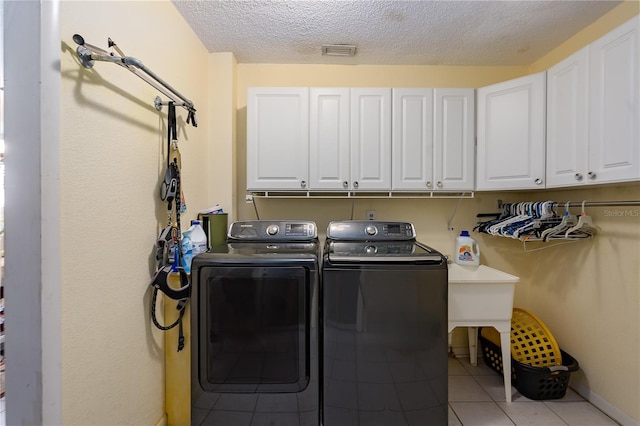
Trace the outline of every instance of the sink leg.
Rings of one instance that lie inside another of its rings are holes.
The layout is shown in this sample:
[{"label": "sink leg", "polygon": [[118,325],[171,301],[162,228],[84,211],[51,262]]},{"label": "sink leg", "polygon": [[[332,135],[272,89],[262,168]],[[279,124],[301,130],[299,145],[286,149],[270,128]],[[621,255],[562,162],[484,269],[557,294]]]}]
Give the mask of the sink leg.
[{"label": "sink leg", "polygon": [[478,327],[468,327],[468,336],[469,346],[470,358],[470,362],[473,366],[477,366],[477,339],[478,333],[477,335]]},{"label": "sink leg", "polygon": [[511,357],[510,350],[511,346],[510,337],[510,331],[508,332],[501,332],[500,335],[502,356],[503,372],[505,390],[506,402],[510,403],[512,401],[511,394]]}]

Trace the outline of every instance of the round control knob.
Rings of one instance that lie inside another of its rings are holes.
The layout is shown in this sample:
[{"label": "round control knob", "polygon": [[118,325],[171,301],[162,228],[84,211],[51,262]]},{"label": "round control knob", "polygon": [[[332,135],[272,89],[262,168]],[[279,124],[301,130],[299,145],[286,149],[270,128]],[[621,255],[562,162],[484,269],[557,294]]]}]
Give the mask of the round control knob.
[{"label": "round control knob", "polygon": [[366,234],[372,236],[376,234],[377,232],[377,231],[376,227],[372,225],[368,225],[367,227],[366,225],[365,232]]},{"label": "round control knob", "polygon": [[266,230],[268,235],[276,235],[279,231],[279,227],[276,225],[269,225]]},{"label": "round control knob", "polygon": [[374,246],[366,246],[365,249],[365,253],[368,254],[375,254],[377,252],[377,248]]}]

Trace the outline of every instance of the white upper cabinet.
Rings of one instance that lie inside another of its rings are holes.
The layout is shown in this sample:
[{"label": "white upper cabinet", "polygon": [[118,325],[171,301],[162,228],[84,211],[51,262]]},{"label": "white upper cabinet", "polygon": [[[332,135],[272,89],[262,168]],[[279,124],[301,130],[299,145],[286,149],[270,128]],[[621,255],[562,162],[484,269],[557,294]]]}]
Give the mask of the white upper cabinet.
[{"label": "white upper cabinet", "polygon": [[391,88],[352,88],[350,93],[351,99],[351,180],[349,184],[349,190],[391,190]]},{"label": "white upper cabinet", "polygon": [[588,83],[589,47],[585,47],[551,68],[547,72],[547,138],[546,171],[546,187],[569,186],[577,185],[586,182],[588,165]]},{"label": "white upper cabinet", "polygon": [[548,70],[547,93],[547,187],[555,187],[627,181],[640,179],[639,118],[639,81],[640,70],[639,63],[638,20],[633,19],[562,61]]},{"label": "white upper cabinet", "polygon": [[247,107],[247,190],[306,190],[308,186],[309,128],[309,88],[270,88],[248,88]]},{"label": "white upper cabinet", "polygon": [[346,190],[350,188],[350,88],[310,88],[310,154],[309,158],[310,188],[321,190]]},{"label": "white upper cabinet", "polygon": [[640,86],[640,68],[639,25],[638,16],[607,34],[590,45],[589,106],[589,167],[586,178],[589,182],[599,183],[640,179]]},{"label": "white upper cabinet", "polygon": [[412,190],[431,191],[433,187],[433,174],[434,170],[433,161],[433,143],[434,133],[433,128],[434,110],[433,89],[393,89],[393,107],[392,130],[393,135],[392,190]]},{"label": "white upper cabinet", "polygon": [[475,114],[474,89],[434,89],[435,111],[434,171],[434,184],[436,190],[448,191],[465,190],[474,191],[475,175],[474,167],[475,163]]},{"label": "white upper cabinet", "polygon": [[449,191],[474,190],[474,143],[475,139],[474,124],[474,89],[393,89],[393,160],[392,164],[393,174],[392,190]]},{"label": "white upper cabinet", "polygon": [[478,89],[478,106],[477,169],[476,186],[477,190],[522,189],[544,189],[545,163],[545,72],[542,72]]}]

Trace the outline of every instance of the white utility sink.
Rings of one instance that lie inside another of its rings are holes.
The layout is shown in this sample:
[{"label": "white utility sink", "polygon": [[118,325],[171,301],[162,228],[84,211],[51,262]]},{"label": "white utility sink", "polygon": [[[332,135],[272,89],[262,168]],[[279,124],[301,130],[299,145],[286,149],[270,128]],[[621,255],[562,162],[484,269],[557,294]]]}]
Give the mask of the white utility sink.
[{"label": "white utility sink", "polygon": [[448,275],[449,273],[449,282],[462,283],[470,282],[481,283],[497,283],[501,282],[508,283],[514,283],[519,281],[518,277],[509,274],[484,265],[474,266],[464,266],[454,263],[449,266]]},{"label": "white utility sink", "polygon": [[[510,321],[507,326],[509,332],[512,313],[515,283],[519,281],[518,277],[506,273],[483,265],[475,266],[463,266],[452,263],[449,267],[449,311],[448,315],[449,323],[464,321],[475,321],[477,326],[489,325],[482,323],[488,321]],[[456,324],[460,326],[473,324]]]},{"label": "white utility sink", "polygon": [[[464,266],[453,263],[449,265],[448,272],[449,289],[448,304],[448,330],[450,339],[453,329],[459,326],[469,327],[468,331],[470,355],[472,365],[477,365],[477,327],[494,327],[500,332],[503,364],[503,371],[511,371],[510,342],[510,333],[515,285],[520,278],[484,265],[474,266]],[[506,402],[511,402],[511,379],[510,374],[504,374]]]}]

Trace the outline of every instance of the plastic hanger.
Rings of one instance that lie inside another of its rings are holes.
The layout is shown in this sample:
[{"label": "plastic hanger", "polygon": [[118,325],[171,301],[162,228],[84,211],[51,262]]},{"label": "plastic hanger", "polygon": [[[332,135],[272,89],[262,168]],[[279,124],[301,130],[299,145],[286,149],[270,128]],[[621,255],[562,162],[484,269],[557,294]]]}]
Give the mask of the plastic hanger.
[{"label": "plastic hanger", "polygon": [[526,210],[525,204],[531,204],[529,203],[518,203],[513,205],[515,210],[516,215],[509,218],[490,227],[489,228],[489,232],[493,235],[506,235],[506,227],[514,223],[523,221],[530,218],[530,216],[525,214]]},{"label": "plastic hanger", "polygon": [[551,207],[553,206],[553,201],[547,201],[543,202],[539,202],[533,203],[531,214],[533,218],[521,227],[515,230],[512,237],[516,239],[528,238],[533,231],[540,226],[540,221],[548,219],[554,216],[554,213]]},{"label": "plastic hanger", "polygon": [[571,216],[569,212],[569,207],[570,201],[567,201],[565,207],[565,211],[561,221],[558,225],[552,228],[545,230],[541,235],[541,239],[546,242],[551,237],[555,235],[559,234],[563,232],[567,229],[577,224],[575,217]]},{"label": "plastic hanger", "polygon": [[533,228],[535,225],[535,220],[541,217],[542,206],[544,203],[536,202],[529,206],[529,211],[530,219],[522,226],[516,229],[512,234],[512,238],[517,239],[521,237],[522,233]]},{"label": "plastic hanger", "polygon": [[593,222],[590,216],[585,214],[585,206],[586,200],[582,202],[582,207],[580,216],[578,217],[578,221],[576,225],[569,228],[565,233],[565,238],[570,238],[570,234],[571,234],[578,230],[582,231],[590,236],[591,236],[596,227]]}]

